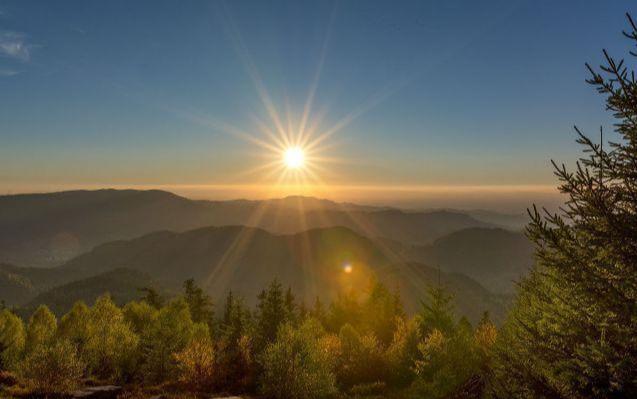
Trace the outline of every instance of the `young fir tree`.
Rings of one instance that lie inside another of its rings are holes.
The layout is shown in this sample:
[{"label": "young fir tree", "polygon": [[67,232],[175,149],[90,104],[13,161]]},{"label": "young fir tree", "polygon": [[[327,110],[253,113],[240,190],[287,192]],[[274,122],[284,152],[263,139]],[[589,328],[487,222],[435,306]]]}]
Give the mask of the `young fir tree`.
[{"label": "young fir tree", "polygon": [[390,344],[397,326],[397,319],[404,319],[405,313],[398,292],[393,293],[379,281],[373,280],[370,284],[368,296],[362,305],[361,314],[361,330],[365,332],[371,332],[380,342],[385,348]]},{"label": "young fir tree", "polygon": [[254,380],[251,335],[251,316],[250,311],[245,304],[242,297],[237,297],[230,291],[227,296],[224,308],[224,313],[220,323],[219,339],[217,345],[216,361],[217,365],[216,378],[219,388],[235,392],[244,392],[252,387]]},{"label": "young fir tree", "polygon": [[232,290],[229,290],[228,295],[227,293],[226,300],[224,305],[224,309],[221,321],[221,326],[222,330],[226,328],[231,324],[231,320],[235,303],[235,299]]},{"label": "young fir tree", "polygon": [[161,308],[157,316],[141,337],[142,361],[142,371],[145,380],[152,382],[162,382],[169,378],[177,373],[178,366],[173,355],[185,349],[192,337],[194,327],[187,304],[182,299],[178,299]]},{"label": "young fir tree", "polygon": [[213,304],[211,299],[208,295],[204,293],[202,289],[195,284],[194,279],[188,279],[183,283],[184,295],[184,299],[188,305],[193,322],[198,323],[203,323],[207,324],[211,332],[213,332],[214,322],[214,317]]},{"label": "young fir tree", "polygon": [[258,300],[256,316],[255,346],[259,354],[264,349],[267,344],[273,342],[276,338],[279,327],[283,324],[288,321],[288,310],[286,306],[285,299],[281,285],[278,280],[274,280],[267,289],[262,291],[258,296]]},{"label": "young fir tree", "polygon": [[427,301],[422,301],[422,308],[419,316],[420,332],[423,337],[428,336],[433,330],[437,330],[448,336],[452,334],[454,330],[454,317],[452,301],[453,297],[444,286],[439,284],[435,286],[430,286],[427,291],[428,297]]},{"label": "young fir tree", "polygon": [[165,300],[154,287],[143,287],[138,290],[143,293],[143,297],[140,300],[147,303],[151,306],[158,310],[164,306]]},{"label": "young fir tree", "polygon": [[[594,142],[577,129],[578,141],[584,148],[584,155],[572,172],[563,165],[554,164],[561,191],[568,198],[560,213],[539,212],[535,207],[530,213],[532,220],[527,229],[529,238],[536,244],[536,264],[530,275],[520,284],[517,302],[499,339],[497,378],[494,389],[497,396],[538,398],[637,397],[637,247],[637,82],[633,73],[627,69],[623,61],[617,61],[604,51],[605,62],[598,72],[587,65],[592,75],[588,81],[606,98],[606,108],[614,114],[617,139],[608,145]],[[629,17],[631,32],[624,35],[637,44],[637,27]]]}]

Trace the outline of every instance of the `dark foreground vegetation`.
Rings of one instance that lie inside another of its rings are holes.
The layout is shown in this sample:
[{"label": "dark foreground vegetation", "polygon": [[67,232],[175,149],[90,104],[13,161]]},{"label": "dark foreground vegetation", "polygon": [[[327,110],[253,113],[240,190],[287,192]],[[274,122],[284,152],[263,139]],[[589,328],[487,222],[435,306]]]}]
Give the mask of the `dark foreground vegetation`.
[{"label": "dark foreground vegetation", "polygon": [[[535,244],[536,263],[530,274],[519,284],[517,298],[505,323],[497,332],[487,315],[475,326],[453,315],[451,300],[442,286],[432,286],[416,317],[405,316],[398,294],[375,282],[363,293],[342,296],[328,306],[318,302],[307,308],[275,281],[259,295],[256,309],[249,309],[231,294],[214,309],[208,297],[190,280],[185,283],[183,296],[165,303],[155,291],[147,289],[143,299],[118,308],[106,294],[89,307],[79,302],[59,320],[44,306],[37,309],[26,323],[6,308],[0,315],[0,344],[3,396],[70,392],[82,384],[124,384],[123,398],[145,397],[161,393],[178,397],[216,393],[244,393],[274,398],[387,397],[442,398],[635,398],[637,389],[637,81],[623,63],[604,53],[606,60],[599,73],[592,68],[590,82],[606,99],[607,106],[616,118],[617,141],[609,145],[597,144],[577,130],[586,153],[573,172],[555,164],[561,191],[569,197],[563,210],[556,214],[532,210],[527,234]],[[637,27],[629,17],[630,29],[626,36],[637,43]]]},{"label": "dark foreground vegetation", "polygon": [[231,292],[215,312],[209,297],[189,279],[184,284],[184,295],[167,303],[150,288],[144,298],[118,308],[106,294],[89,307],[81,301],[59,320],[44,305],[37,309],[26,324],[6,308],[0,315],[0,341],[2,352],[2,368],[14,375],[18,383],[5,391],[6,395],[69,393],[85,384],[122,384],[129,387],[124,397],[142,397],[159,392],[180,396],[187,392],[195,394],[213,393],[258,394],[274,398],[317,398],[341,395],[354,396],[384,396],[388,395],[442,397],[459,389],[462,384],[472,378],[478,382],[472,389],[480,392],[491,364],[491,350],[496,338],[496,328],[486,315],[475,328],[464,317],[458,320],[454,317],[450,298],[443,287],[432,287],[420,313],[411,319],[405,315],[399,297],[377,282],[372,282],[367,292],[358,297],[353,294],[340,298],[326,307],[318,300],[309,309],[296,301],[292,293],[275,281],[259,295],[257,309],[249,309]]}]

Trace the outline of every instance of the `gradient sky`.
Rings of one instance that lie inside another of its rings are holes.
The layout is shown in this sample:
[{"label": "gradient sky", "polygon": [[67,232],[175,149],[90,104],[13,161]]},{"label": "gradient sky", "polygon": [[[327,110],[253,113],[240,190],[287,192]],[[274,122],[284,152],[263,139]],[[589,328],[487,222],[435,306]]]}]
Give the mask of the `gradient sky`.
[{"label": "gradient sky", "polygon": [[274,178],[256,170],[271,152],[233,133],[236,129],[263,138],[254,118],[273,126],[260,95],[266,92],[283,120],[298,126],[313,82],[317,83],[309,121],[318,123],[317,134],[345,120],[340,129],[323,142],[319,173],[322,189],[302,192],[341,199],[428,206],[493,207],[501,202],[508,209],[551,197],[555,182],[548,160],[574,161],[579,154],[572,128],[574,124],[595,135],[601,124],[610,127],[611,120],[603,108],[603,99],[585,84],[584,62],[600,64],[602,47],[621,57],[631,48],[620,32],[626,27],[624,13],[637,9],[630,1],[267,1],[0,1],[0,194],[82,187],[163,187],[195,197],[257,197],[298,193],[293,181],[283,181],[277,192],[267,190]]}]

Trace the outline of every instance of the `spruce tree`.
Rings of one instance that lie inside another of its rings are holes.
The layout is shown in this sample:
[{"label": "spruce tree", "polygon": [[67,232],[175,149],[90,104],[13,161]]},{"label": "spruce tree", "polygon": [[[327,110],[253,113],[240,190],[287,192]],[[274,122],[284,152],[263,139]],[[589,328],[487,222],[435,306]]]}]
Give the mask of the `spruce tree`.
[{"label": "spruce tree", "polygon": [[184,298],[188,306],[193,322],[198,323],[206,323],[208,326],[211,332],[213,332],[214,322],[214,317],[213,304],[211,299],[208,295],[204,293],[202,289],[195,284],[194,279],[188,279],[183,284],[184,294]]},{"label": "spruce tree", "polygon": [[[594,141],[577,128],[578,141],[585,153],[572,171],[553,162],[560,184],[560,191],[568,198],[559,212],[540,211],[535,207],[530,211],[531,221],[526,231],[536,247],[536,263],[530,275],[520,283],[517,300],[498,342],[498,366],[494,389],[497,396],[538,398],[637,397],[637,277],[637,81],[622,59],[618,61],[604,51],[604,64],[597,70],[587,65],[592,76],[587,80],[606,100],[606,107],[615,117],[615,138],[608,144]],[[637,28],[629,16],[630,31],[624,35],[637,44]]]},{"label": "spruce tree", "polygon": [[287,321],[288,314],[285,302],[285,297],[280,282],[275,279],[266,290],[263,290],[258,296],[258,300],[256,316],[256,348],[259,353],[264,349],[267,344],[275,340],[279,327]]},{"label": "spruce tree", "polygon": [[429,286],[427,290],[428,300],[421,302],[422,307],[419,315],[420,333],[424,337],[430,334],[433,330],[437,330],[446,335],[451,335],[454,329],[454,317],[452,300],[453,298],[444,286],[439,284],[436,286]]},{"label": "spruce tree", "polygon": [[158,310],[161,309],[165,302],[164,298],[163,298],[155,288],[151,287],[143,287],[138,290],[144,294],[141,300],[147,303],[151,306]]}]

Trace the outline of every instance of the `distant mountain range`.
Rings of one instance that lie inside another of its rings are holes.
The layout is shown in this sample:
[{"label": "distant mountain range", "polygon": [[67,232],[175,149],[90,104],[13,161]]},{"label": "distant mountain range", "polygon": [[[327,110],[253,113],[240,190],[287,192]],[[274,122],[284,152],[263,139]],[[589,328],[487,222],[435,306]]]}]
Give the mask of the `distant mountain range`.
[{"label": "distant mountain range", "polygon": [[532,244],[523,233],[496,228],[469,228],[454,232],[438,239],[434,243],[422,246],[416,245],[407,245],[399,242],[385,241],[385,245],[400,255],[403,259],[437,266],[447,272],[460,273],[468,276],[478,281],[491,291],[501,293],[513,293],[515,284],[527,272],[532,264],[534,248]]},{"label": "distant mountain range", "polygon": [[0,261],[26,266],[47,267],[60,264],[103,243],[115,240],[128,239],[161,230],[181,232],[201,227],[239,225],[262,228],[274,233],[289,234],[316,228],[342,226],[372,238],[380,237],[411,244],[428,244],[448,234],[467,228],[496,226],[465,213],[447,210],[410,212],[393,209],[339,203],[308,197],[297,197],[260,201],[239,200],[231,201],[195,201],[162,191],[113,190],[75,191],[44,194],[31,194],[0,196]]},{"label": "distant mountain range", "polygon": [[[185,279],[194,278],[214,299],[219,300],[230,290],[244,296],[249,303],[254,303],[257,293],[275,278],[290,288],[309,305],[317,297],[329,301],[344,293],[352,291],[363,293],[373,277],[377,278],[391,288],[399,291],[408,311],[413,312],[419,308],[421,300],[426,298],[426,287],[431,284],[444,284],[454,294],[458,312],[475,322],[484,310],[489,310],[497,321],[503,317],[507,298],[490,292],[473,279],[458,273],[445,273],[426,265],[402,260],[398,254],[347,228],[339,227],[316,229],[289,235],[276,235],[261,229],[237,226],[202,228],[181,233],[167,232],[154,233],[131,240],[116,241],[98,246],[93,250],[75,258],[61,266],[50,269],[22,268],[5,265],[0,267],[3,273],[12,275],[16,285],[23,288],[25,292],[15,297],[22,299],[22,310],[31,310],[41,303],[45,303],[58,312],[66,311],[78,298],[90,301],[103,292],[111,292],[118,301],[125,302],[139,295],[138,288],[148,285],[155,285],[169,292],[177,292]],[[351,273],[346,272],[345,265],[351,266]]]},{"label": "distant mountain range", "polygon": [[[308,197],[291,197],[270,200],[200,201],[187,199],[164,191],[99,190],[6,196],[0,197],[0,300],[20,308],[25,316],[40,303],[46,303],[58,313],[67,310],[78,298],[89,302],[108,291],[120,304],[138,297],[140,287],[152,285],[169,294],[177,292],[185,279],[193,278],[215,299],[221,299],[229,289],[241,294],[252,304],[259,291],[275,278],[291,288],[309,304],[318,296],[327,301],[349,290],[362,292],[373,276],[400,292],[408,310],[415,311],[424,297],[427,284],[444,283],[454,293],[459,313],[475,321],[485,309],[491,311],[496,320],[501,318],[514,285],[532,263],[533,246],[519,230],[521,218],[485,211],[456,211],[450,210],[410,211],[335,202]],[[350,274],[342,269],[349,264],[353,268]]]}]

